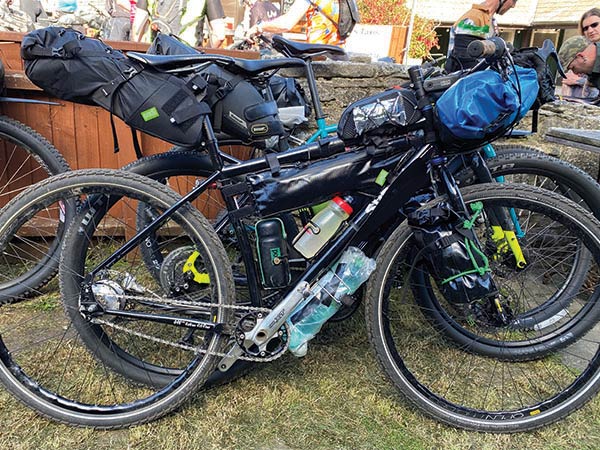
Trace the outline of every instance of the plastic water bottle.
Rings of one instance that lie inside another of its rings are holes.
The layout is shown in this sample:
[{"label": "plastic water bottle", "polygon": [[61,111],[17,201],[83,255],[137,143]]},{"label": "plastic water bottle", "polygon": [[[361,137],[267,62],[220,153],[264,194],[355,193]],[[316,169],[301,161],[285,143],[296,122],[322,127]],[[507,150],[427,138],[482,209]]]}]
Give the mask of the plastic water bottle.
[{"label": "plastic water bottle", "polygon": [[77,9],[77,0],[57,0],[56,5],[57,12],[58,11],[70,13],[75,12]]},{"label": "plastic water bottle", "polygon": [[359,249],[355,247],[349,247],[339,260],[318,282],[312,289],[312,295],[302,302],[290,316],[288,320],[288,325],[290,329],[289,344],[290,351],[296,356],[304,356],[307,351],[307,342],[319,332],[325,322],[335,314],[341,306],[341,300],[344,296],[353,294],[369,276],[375,268],[375,260],[369,258]]},{"label": "plastic water bottle", "polygon": [[293,242],[295,249],[306,258],[312,258],[330,239],[335,233],[343,222],[349,217],[353,210],[351,205],[352,197],[348,196],[343,198],[337,196],[328,202],[326,206],[314,216],[298,235]]}]

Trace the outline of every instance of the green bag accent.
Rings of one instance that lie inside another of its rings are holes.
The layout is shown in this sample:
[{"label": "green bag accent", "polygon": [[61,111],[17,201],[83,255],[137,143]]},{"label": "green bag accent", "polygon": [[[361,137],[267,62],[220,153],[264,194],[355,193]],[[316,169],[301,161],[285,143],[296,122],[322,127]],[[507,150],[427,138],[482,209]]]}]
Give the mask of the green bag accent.
[{"label": "green bag accent", "polygon": [[141,115],[144,121],[146,122],[150,121],[159,117],[159,113],[156,107],[151,108],[141,112]]},{"label": "green bag accent", "polygon": [[384,185],[386,180],[389,173],[389,172],[383,169],[382,169],[380,173],[378,175],[375,181],[375,183],[381,186],[383,186]]}]

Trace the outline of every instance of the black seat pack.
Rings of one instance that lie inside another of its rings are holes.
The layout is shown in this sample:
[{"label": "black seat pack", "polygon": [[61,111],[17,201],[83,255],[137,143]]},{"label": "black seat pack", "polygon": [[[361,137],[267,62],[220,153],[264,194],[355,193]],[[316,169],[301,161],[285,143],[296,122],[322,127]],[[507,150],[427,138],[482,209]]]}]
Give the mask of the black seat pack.
[{"label": "black seat pack", "polygon": [[49,27],[31,32],[23,38],[21,51],[26,73],[32,82],[48,93],[61,99],[84,104],[101,106],[122,119],[132,127],[175,144],[185,146],[195,146],[202,140],[203,117],[211,112],[209,106],[202,101],[207,84],[203,78],[196,74],[176,76],[143,66],[99,40],[86,37],[81,33],[72,29],[56,27]]},{"label": "black seat pack", "polygon": [[[310,107],[299,84],[295,79],[273,76],[269,78],[269,83],[275,102],[266,100],[254,85],[239,75],[234,74],[219,66],[213,64],[200,71],[209,83],[206,101],[213,111],[213,127],[217,130],[246,141],[254,141],[271,136],[284,134],[283,125],[278,114],[280,109],[292,106],[302,106],[306,117],[310,114]],[[150,54],[176,55],[200,53],[200,51],[184,43],[174,36],[163,33],[159,33],[148,50]]]}]

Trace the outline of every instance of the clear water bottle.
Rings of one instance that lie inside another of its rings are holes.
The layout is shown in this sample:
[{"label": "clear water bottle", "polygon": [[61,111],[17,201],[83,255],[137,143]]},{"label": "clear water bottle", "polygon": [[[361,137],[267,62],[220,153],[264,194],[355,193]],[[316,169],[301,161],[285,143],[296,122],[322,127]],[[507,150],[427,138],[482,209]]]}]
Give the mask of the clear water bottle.
[{"label": "clear water bottle", "polygon": [[57,0],[56,5],[57,12],[58,11],[64,12],[67,13],[71,13],[76,11],[77,9],[77,0]]},{"label": "clear water bottle", "polygon": [[353,294],[369,276],[375,268],[375,260],[367,257],[361,250],[355,247],[349,247],[344,253],[340,259],[318,282],[312,289],[312,294],[298,306],[288,319],[288,325],[290,329],[289,344],[290,351],[296,356],[304,356],[307,351],[307,342],[319,332],[325,322],[335,314],[341,306],[341,300],[344,296]]},{"label": "clear water bottle", "polygon": [[349,196],[343,197],[336,196],[326,204],[326,206],[316,214],[296,237],[293,243],[295,249],[306,258],[312,258],[331,238],[345,220],[349,217],[353,210],[351,204],[353,198]]}]

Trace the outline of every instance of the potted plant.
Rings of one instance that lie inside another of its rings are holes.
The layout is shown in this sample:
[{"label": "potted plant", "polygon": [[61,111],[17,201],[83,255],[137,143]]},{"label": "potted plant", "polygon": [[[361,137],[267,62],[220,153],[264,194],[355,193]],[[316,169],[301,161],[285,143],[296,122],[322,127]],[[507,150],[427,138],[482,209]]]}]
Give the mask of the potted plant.
[{"label": "potted plant", "polygon": [[[394,29],[390,51],[391,56],[395,56],[397,61],[401,62],[406,44],[406,39],[411,15],[411,11],[402,0],[357,0],[358,5],[361,16],[361,24],[386,25],[393,25]],[[435,29],[436,24],[431,20],[416,15],[414,20],[408,57],[419,61],[430,56],[430,52],[433,47],[438,48],[438,39]]]}]

